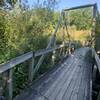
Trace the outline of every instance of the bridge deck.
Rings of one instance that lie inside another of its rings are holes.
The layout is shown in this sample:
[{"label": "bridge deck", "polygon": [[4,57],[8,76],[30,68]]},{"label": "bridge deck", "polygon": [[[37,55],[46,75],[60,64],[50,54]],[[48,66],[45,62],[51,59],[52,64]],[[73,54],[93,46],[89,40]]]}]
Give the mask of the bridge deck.
[{"label": "bridge deck", "polygon": [[34,84],[32,85],[27,89],[20,95],[15,98],[15,100],[90,100],[91,98],[91,81],[92,65],[91,61],[89,59],[90,56],[89,56],[91,52],[90,52],[89,48],[83,48],[78,50],[72,55],[62,63],[53,69],[48,73],[42,76],[41,78],[34,82]]}]

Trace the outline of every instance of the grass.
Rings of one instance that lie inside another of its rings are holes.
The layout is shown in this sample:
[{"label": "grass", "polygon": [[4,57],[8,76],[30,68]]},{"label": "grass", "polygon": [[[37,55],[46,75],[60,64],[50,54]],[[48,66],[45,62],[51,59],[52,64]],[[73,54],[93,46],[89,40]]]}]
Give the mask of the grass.
[{"label": "grass", "polygon": [[70,35],[73,40],[78,40],[83,43],[83,42],[87,40],[87,38],[89,35],[91,31],[89,30],[76,30],[76,28],[74,27],[68,27],[68,30]]}]

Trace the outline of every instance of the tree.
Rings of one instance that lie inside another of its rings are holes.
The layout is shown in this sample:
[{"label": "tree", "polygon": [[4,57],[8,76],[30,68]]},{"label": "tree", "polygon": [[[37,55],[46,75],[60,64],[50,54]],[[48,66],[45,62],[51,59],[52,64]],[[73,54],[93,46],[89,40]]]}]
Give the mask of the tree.
[{"label": "tree", "polygon": [[18,0],[5,0],[7,1],[3,0],[0,0],[0,6],[4,6],[8,4],[13,7],[14,5]]},{"label": "tree", "polygon": [[[78,30],[82,30],[80,29],[85,30],[91,29],[92,25],[92,10],[88,8],[84,8],[86,9],[81,9],[67,12],[69,13],[69,16],[68,14],[69,18],[67,17],[66,20],[67,18],[68,20],[68,22],[71,26],[74,25],[75,25]],[[70,20],[69,22],[69,19],[71,19]]]}]

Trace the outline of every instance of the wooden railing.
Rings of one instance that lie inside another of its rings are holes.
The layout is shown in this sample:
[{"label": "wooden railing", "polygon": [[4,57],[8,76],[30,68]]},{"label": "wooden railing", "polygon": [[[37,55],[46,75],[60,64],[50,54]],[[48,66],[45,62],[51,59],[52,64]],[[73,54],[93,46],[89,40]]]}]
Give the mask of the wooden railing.
[{"label": "wooden railing", "polygon": [[92,7],[93,15],[92,13],[93,17],[92,15],[92,21],[91,19],[92,23],[92,29],[90,35],[91,45],[90,43],[91,47],[94,46],[95,39],[96,27],[96,19],[98,15],[99,17],[98,7],[97,9],[97,4],[96,3],[94,4],[83,5],[79,6],[66,9],[64,9],[64,12],[67,12],[72,10],[81,9],[85,8]]},{"label": "wooden railing", "polygon": [[87,4],[89,5],[85,5],[74,7],[66,9],[63,10],[65,11],[73,10],[80,9],[90,7],[94,7],[96,5],[94,4]]},{"label": "wooden railing", "polygon": [[99,71],[100,74],[100,59],[96,52],[94,51],[96,50],[93,50],[95,61],[95,63]]},{"label": "wooden railing", "polygon": [[[3,72],[7,72],[8,74],[7,82],[8,94],[8,99],[11,100],[12,100],[13,94],[13,80],[12,82],[13,71],[12,71],[15,66],[20,64],[28,60],[30,60],[29,73],[28,78],[29,82],[32,82],[34,75],[38,70],[43,62],[44,59],[47,54],[53,52],[53,56],[52,58],[54,62],[55,51],[61,49],[61,48],[65,49],[63,48],[68,47],[70,50],[71,46],[71,42],[70,35],[68,32],[67,27],[67,23],[64,22],[66,22],[65,19],[65,11],[67,11],[68,10],[72,10],[70,9],[65,10],[67,9],[64,10],[62,11],[58,21],[58,23],[56,27],[54,32],[52,34],[49,42],[46,48],[47,49],[45,49],[35,52],[32,51],[22,55],[13,59],[12,59],[9,61],[5,63],[0,65],[0,74],[5,73]],[[65,33],[63,33],[63,37],[61,38],[63,38],[62,45],[58,45],[57,47],[56,42],[56,34],[59,28],[62,21],[63,21],[63,31],[65,28],[69,39],[69,43],[66,44],[64,39]],[[37,57],[40,56],[40,58],[37,64],[35,66],[34,61],[36,57]],[[82,6],[83,8],[87,6]],[[91,6],[95,6],[93,5],[88,5]],[[75,8],[71,8],[73,9],[77,9]],[[98,59],[97,57],[96,55],[96,59]],[[82,7],[77,7],[80,8]],[[97,62],[99,62],[98,60]],[[99,67],[99,64],[98,65]]]},{"label": "wooden railing", "polygon": [[13,71],[12,70],[15,66],[20,64],[26,61],[30,60],[31,65],[29,67],[29,71],[28,78],[29,82],[32,82],[34,75],[38,70],[40,68],[37,66],[35,67],[34,61],[36,57],[43,55],[41,56],[43,56],[53,52],[54,51],[58,50],[65,47],[68,47],[68,44],[64,45],[59,45],[52,48],[49,48],[37,51],[38,52],[32,52],[32,51],[17,57],[12,59],[9,61],[5,63],[0,65],[0,74],[4,73],[5,72],[9,73],[8,74],[7,83],[8,95],[8,99],[11,100],[12,100],[13,94],[13,79],[12,81]]},{"label": "wooden railing", "polygon": [[[45,57],[48,53],[53,52],[53,56],[52,58],[54,62],[54,55],[56,50],[58,49],[65,48],[66,44],[65,46],[65,43],[63,38],[62,45],[57,46],[56,43],[56,34],[59,28],[64,16],[63,17],[64,13],[63,11],[62,11],[60,16],[58,20],[58,24],[57,25],[54,32],[52,34],[49,42],[46,48],[46,49],[41,50],[36,52],[32,52],[32,51],[22,55],[13,59],[12,59],[6,63],[0,65],[0,74],[5,73],[3,72],[7,72],[8,76],[7,81],[8,95],[8,99],[11,100],[12,100],[13,94],[13,83],[12,78],[13,72],[12,70],[14,66],[15,68],[15,66],[20,64],[28,60],[30,60],[29,74],[28,76],[29,82],[32,82],[34,74],[37,72],[43,62],[43,61]],[[36,65],[34,63],[34,59],[39,56],[40,56],[40,58]]]}]

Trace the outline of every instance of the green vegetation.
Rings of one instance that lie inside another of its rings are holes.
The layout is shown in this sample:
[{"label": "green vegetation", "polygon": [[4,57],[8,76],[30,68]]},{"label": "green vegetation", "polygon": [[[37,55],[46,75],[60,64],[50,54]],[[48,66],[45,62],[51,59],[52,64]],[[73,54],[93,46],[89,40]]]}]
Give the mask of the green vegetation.
[{"label": "green vegetation", "polygon": [[[17,3],[16,4],[17,0],[7,0],[7,4],[8,2],[10,4],[10,8],[7,8],[5,2],[2,1],[4,0],[1,0],[0,3],[1,7],[5,7],[4,11],[2,8],[0,11],[0,64],[5,62],[17,56],[25,53],[31,51],[36,51],[41,49],[46,48],[48,42],[52,32],[53,32],[58,21],[58,16],[59,18],[60,13],[54,10],[55,5],[57,4],[56,0],[45,0],[45,4],[47,5],[42,6],[37,4],[33,9],[29,10],[26,5],[21,5],[21,2]],[[79,30],[86,30],[88,33],[89,29],[90,31],[92,26],[90,19],[92,19],[91,16],[92,14],[91,9],[86,9],[82,10],[78,10],[72,11],[69,15],[70,19],[70,23],[67,16],[66,18],[71,28],[68,29],[72,31],[72,27],[76,27],[74,28],[79,31],[79,32],[80,36],[78,36],[78,39],[83,36],[86,38],[86,36],[81,34],[83,32],[84,34],[86,34],[82,31]],[[27,63],[21,64],[17,67],[14,68],[14,95],[17,95],[20,91],[22,89],[28,84],[27,81],[27,75],[28,71],[27,68],[29,64],[29,62],[25,62]],[[51,67],[51,63],[50,61],[51,53],[49,56],[45,58],[45,61],[41,67],[39,71],[36,75],[36,77],[45,72]],[[57,40],[58,44],[61,40],[62,38],[62,28],[60,28],[57,34]],[[97,26],[96,32],[97,34],[99,33],[100,35],[100,27],[99,29],[100,23],[97,23],[98,28]],[[76,35],[77,33],[78,32],[73,31]],[[36,61],[37,63],[37,60],[40,58],[37,58]],[[54,1],[55,2],[50,2],[52,1]],[[66,39],[68,38],[67,36]]]},{"label": "green vegetation", "polygon": [[[30,51],[35,51],[46,48],[48,42],[52,32],[53,32],[57,23],[59,15],[59,12],[55,12],[50,8],[46,6],[47,7],[37,7],[37,5],[34,9],[28,10],[30,9],[22,9],[24,8],[20,7],[20,3],[16,3],[13,8],[12,10],[6,10],[8,9],[0,10],[0,48],[0,64],[5,62],[13,58]],[[27,67],[29,67],[29,62],[25,62],[27,63],[19,64],[21,65],[15,67],[14,70],[14,95],[18,94],[22,88],[23,90],[27,84],[28,72]],[[52,66],[51,61],[50,63],[51,53],[49,56],[45,58],[45,62],[43,63],[41,68],[37,74],[36,73],[36,77],[45,72]],[[4,90],[5,95],[7,95],[7,94]],[[37,58],[35,62],[37,62],[38,58]]]},{"label": "green vegetation", "polygon": [[69,24],[72,26],[75,25],[77,30],[90,30],[92,26],[92,9],[90,8],[85,8],[83,9],[73,10],[68,12],[67,16],[69,16],[69,22],[70,20]]}]

